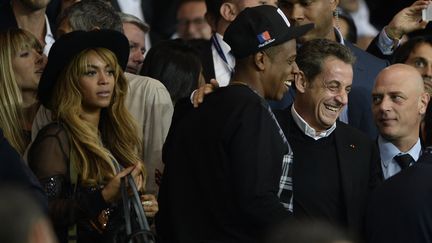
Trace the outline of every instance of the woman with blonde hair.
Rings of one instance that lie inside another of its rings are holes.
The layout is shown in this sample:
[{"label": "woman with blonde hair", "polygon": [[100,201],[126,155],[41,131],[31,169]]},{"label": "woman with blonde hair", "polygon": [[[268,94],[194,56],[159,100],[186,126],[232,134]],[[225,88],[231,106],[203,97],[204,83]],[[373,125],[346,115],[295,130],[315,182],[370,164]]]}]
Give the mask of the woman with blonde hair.
[{"label": "woman with blonde hair", "polygon": [[[128,86],[122,70],[127,64],[129,47],[126,37],[119,32],[106,30],[88,32],[78,31],[63,35],[53,46],[50,52],[47,66],[41,78],[38,93],[39,99],[43,105],[51,110],[54,122],[40,130],[29,151],[28,158],[29,166],[40,180],[48,195],[50,204],[50,212],[56,232],[61,242],[76,234],[78,242],[112,242],[112,233],[118,226],[122,212],[118,207],[120,196],[120,179],[131,173],[139,189],[143,191],[145,179],[145,170],[138,156],[139,140],[135,123],[124,104]],[[158,210],[154,196],[144,195],[141,197],[145,211],[152,217]],[[70,228],[76,229],[72,234]]]},{"label": "woman with blonde hair", "polygon": [[20,29],[11,29],[0,32],[0,127],[4,132],[5,137],[18,152],[22,155],[30,140],[30,132],[32,122],[39,107],[39,103],[37,99],[37,88],[41,75],[46,63],[42,53],[43,48],[38,41],[30,32]]}]

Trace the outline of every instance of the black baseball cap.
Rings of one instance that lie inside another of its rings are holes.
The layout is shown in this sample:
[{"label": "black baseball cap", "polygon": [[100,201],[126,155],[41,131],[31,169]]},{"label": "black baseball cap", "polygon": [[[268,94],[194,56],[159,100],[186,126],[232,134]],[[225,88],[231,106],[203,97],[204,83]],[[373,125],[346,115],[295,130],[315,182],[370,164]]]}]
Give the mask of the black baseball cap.
[{"label": "black baseball cap", "polygon": [[239,59],[243,58],[275,45],[278,45],[301,36],[313,28],[314,24],[309,24],[293,27],[289,22],[281,9],[268,5],[261,5],[256,7],[245,8],[228,27],[224,34],[224,41],[231,47],[231,51],[236,58]]}]

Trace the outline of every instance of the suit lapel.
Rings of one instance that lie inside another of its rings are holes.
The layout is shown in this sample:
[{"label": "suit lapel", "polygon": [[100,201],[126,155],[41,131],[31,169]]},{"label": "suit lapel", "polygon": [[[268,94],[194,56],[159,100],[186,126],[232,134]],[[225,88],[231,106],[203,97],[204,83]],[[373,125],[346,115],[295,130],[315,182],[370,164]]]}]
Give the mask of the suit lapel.
[{"label": "suit lapel", "polygon": [[211,46],[211,42],[209,40],[204,47],[203,49],[202,56],[201,58],[204,72],[204,75],[207,82],[210,82],[210,79],[215,78],[215,70],[214,66],[213,57]]},{"label": "suit lapel", "polygon": [[347,134],[344,134],[344,130],[339,122],[335,132],[335,140],[339,166],[341,182],[341,187],[345,204],[346,209],[346,213],[348,225],[350,225],[353,220],[350,216],[352,211],[357,209],[351,207],[356,204],[352,201],[357,197],[352,196],[355,190],[354,185],[354,179],[356,175],[355,170],[355,166],[352,165],[357,164],[357,153],[356,148],[358,145],[352,142],[350,138]]}]

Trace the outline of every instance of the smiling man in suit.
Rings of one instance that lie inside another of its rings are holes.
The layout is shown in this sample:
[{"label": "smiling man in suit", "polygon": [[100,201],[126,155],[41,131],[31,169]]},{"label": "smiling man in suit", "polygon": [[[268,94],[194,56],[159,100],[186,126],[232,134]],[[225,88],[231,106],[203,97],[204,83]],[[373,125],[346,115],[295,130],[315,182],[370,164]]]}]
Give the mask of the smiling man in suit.
[{"label": "smiling man in suit", "polygon": [[367,136],[356,129],[337,120],[339,115],[348,102],[348,95],[352,85],[354,56],[348,48],[336,42],[324,39],[317,39],[305,43],[298,51],[297,63],[301,71],[299,77],[295,78],[296,98],[292,107],[276,113],[277,118],[292,148],[294,154],[292,167],[293,189],[293,212],[296,219],[315,219],[324,220],[358,234],[362,232],[367,196],[370,190],[380,182],[379,155],[375,144]]},{"label": "smiling man in suit", "polygon": [[[370,96],[375,78],[379,71],[387,66],[388,62],[378,58],[362,50],[343,38],[339,30],[333,24],[333,18],[337,13],[336,8],[340,0],[278,0],[279,7],[283,10],[289,21],[295,25],[303,25],[311,23],[315,24],[315,29],[297,41],[300,43],[304,43],[308,41],[321,38],[335,41],[349,48],[353,53],[357,60],[353,63],[353,70],[352,91],[349,95],[349,101],[344,111],[340,112],[340,120],[353,126],[368,134],[370,138],[374,139],[377,135],[377,130],[374,124],[372,114],[370,110],[371,101]],[[272,104],[272,108],[287,108],[292,102],[294,95],[291,90],[289,95],[285,95],[283,102]]]}]

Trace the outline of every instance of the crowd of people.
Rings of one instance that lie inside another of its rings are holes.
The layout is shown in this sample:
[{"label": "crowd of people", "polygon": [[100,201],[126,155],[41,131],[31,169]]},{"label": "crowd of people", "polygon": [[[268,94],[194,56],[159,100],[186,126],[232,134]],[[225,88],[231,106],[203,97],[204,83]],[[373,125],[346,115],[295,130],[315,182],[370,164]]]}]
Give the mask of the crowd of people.
[{"label": "crowd of people", "polygon": [[[432,243],[432,129],[432,24],[422,18],[422,12],[432,7],[432,0],[402,1],[384,24],[376,19],[378,3],[362,0],[176,0],[169,3],[153,0],[129,1],[87,0],[0,0],[0,217],[8,222],[0,228],[0,242],[135,242],[127,232],[138,229],[134,222],[148,221],[150,225],[143,240],[155,243],[245,242],[250,243],[342,242],[361,243]],[[124,199],[137,188],[139,205],[129,205]],[[144,209],[144,215],[135,214],[137,207]]]}]

